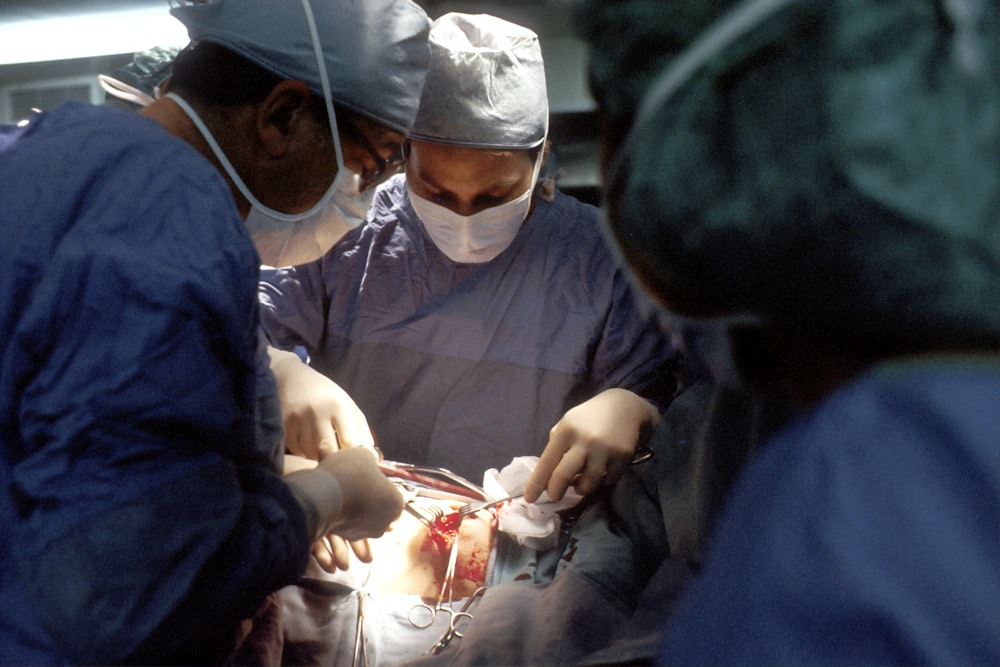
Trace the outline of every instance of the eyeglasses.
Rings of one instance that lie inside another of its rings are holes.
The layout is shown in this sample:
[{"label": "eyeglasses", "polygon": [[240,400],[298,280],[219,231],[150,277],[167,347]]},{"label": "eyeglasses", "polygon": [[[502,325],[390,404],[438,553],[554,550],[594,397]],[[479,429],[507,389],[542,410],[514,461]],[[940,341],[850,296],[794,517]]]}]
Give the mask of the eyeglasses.
[{"label": "eyeglasses", "polygon": [[383,157],[352,121],[345,117],[337,119],[339,128],[354,142],[361,146],[370,155],[376,166],[375,170],[370,174],[361,174],[360,190],[364,191],[375,187],[401,171],[406,160],[401,143],[388,158]]}]

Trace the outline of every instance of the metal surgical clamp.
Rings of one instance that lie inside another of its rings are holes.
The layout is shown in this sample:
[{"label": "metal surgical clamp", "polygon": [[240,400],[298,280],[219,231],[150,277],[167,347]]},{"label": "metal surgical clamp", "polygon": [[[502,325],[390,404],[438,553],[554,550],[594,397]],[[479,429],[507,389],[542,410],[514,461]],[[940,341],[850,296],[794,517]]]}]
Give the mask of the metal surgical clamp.
[{"label": "metal surgical clamp", "polygon": [[470,622],[472,618],[472,614],[468,611],[472,604],[486,592],[486,587],[480,587],[469,597],[457,613],[453,613],[451,621],[448,628],[435,644],[427,651],[427,654],[437,654],[447,646],[454,637],[462,638],[463,634],[455,628],[460,616]]},{"label": "metal surgical clamp", "polygon": [[369,667],[365,617],[365,612],[366,600],[369,596],[368,589],[368,585],[374,568],[369,566],[361,586],[357,591],[358,600],[356,629],[355,636],[355,643],[352,667]]},{"label": "metal surgical clamp", "polygon": [[[412,626],[419,629],[429,628],[434,622],[439,611],[446,612],[450,615],[450,627],[454,629],[457,617],[462,615],[469,616],[463,612],[457,611],[451,606],[453,593],[452,584],[457,561],[458,549],[458,541],[457,537],[452,543],[447,567],[435,606],[424,603],[419,603],[413,606],[408,613],[408,619]],[[449,602],[445,605],[446,596]]]},{"label": "metal surgical clamp", "polygon": [[439,612],[443,612],[449,614],[449,622],[445,632],[438,641],[429,649],[427,653],[438,653],[455,637],[461,638],[463,634],[459,627],[461,623],[471,621],[472,617],[468,610],[473,602],[485,592],[485,588],[479,588],[457,612],[452,606],[453,584],[458,552],[458,542],[457,535],[451,546],[448,564],[438,597],[434,606],[424,603],[418,603],[411,608],[408,614],[408,619],[412,626],[420,629],[429,628],[434,622]]}]

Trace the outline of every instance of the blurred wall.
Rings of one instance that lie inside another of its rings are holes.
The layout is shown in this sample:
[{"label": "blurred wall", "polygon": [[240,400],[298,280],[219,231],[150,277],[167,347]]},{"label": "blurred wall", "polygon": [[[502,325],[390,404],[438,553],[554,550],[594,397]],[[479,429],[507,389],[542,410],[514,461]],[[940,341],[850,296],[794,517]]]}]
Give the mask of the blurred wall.
[{"label": "blurred wall", "polygon": [[[552,148],[546,170],[550,173],[560,170],[564,173],[558,182],[561,189],[593,203],[597,197],[597,130],[592,101],[586,83],[586,48],[571,28],[570,12],[574,0],[506,0],[500,1],[416,0],[432,19],[451,11],[494,14],[538,32],[545,62],[551,115],[550,137]],[[68,100],[102,103],[105,94],[96,83],[96,74],[112,74],[131,59],[131,51],[76,58],[22,62],[0,62],[0,123],[14,123],[27,118],[33,108],[48,109]],[[169,6],[166,0],[2,0],[0,7],[0,36],[5,27],[67,17],[95,33],[100,30],[92,21],[108,11],[120,9],[165,12]],[[135,49],[139,50],[165,44],[150,43]],[[165,17],[173,28],[173,18]]]}]

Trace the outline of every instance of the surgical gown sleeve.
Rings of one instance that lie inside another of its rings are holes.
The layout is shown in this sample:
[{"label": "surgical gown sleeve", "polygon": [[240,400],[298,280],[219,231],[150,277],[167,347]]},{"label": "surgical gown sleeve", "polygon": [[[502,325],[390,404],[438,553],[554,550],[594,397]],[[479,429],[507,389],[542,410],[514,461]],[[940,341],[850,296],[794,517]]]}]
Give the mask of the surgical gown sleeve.
[{"label": "surgical gown sleeve", "polygon": [[653,401],[663,410],[670,402],[677,388],[676,379],[677,363],[673,357],[673,348],[659,332],[653,332],[648,322],[641,318],[635,294],[624,272],[619,269],[613,272],[610,305],[588,371],[594,387],[594,393],[617,387],[626,388]]},{"label": "surgical gown sleeve", "polygon": [[302,265],[278,269],[266,268],[262,270],[258,291],[258,297],[266,318],[266,334],[270,344],[281,349],[291,349],[299,345],[310,350],[321,349],[324,336],[329,301],[323,279],[320,261],[315,261]]},{"label": "surgical gown sleeve", "polygon": [[99,111],[70,107],[42,116],[0,160],[0,204],[5,245],[0,258],[9,271],[0,298],[0,415],[5,425],[0,506],[4,547],[0,587],[9,612],[0,623],[0,663],[47,662],[107,663],[215,659],[233,637],[226,632],[236,620],[250,617],[268,593],[295,580],[305,567],[309,542],[302,512],[255,441],[256,256],[225,184],[203,157],[139,116],[93,117]]}]

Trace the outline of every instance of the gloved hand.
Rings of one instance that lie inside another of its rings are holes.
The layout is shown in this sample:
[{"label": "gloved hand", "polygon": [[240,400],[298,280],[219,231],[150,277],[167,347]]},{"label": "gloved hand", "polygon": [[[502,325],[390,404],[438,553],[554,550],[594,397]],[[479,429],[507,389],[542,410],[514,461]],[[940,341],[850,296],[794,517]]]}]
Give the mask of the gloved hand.
[{"label": "gloved hand", "polygon": [[374,439],[364,414],[347,393],[333,381],[305,364],[296,354],[269,347],[270,367],[277,381],[285,432],[285,448],[292,453],[318,461],[331,452],[357,446],[374,447]]},{"label": "gloved hand", "polygon": [[370,546],[367,540],[349,541],[339,536],[332,534],[328,534],[315,542],[312,547],[311,552],[322,569],[332,574],[338,570],[348,570],[351,562],[350,554],[352,550],[359,562],[370,563],[373,557]]},{"label": "gloved hand", "polygon": [[367,448],[357,447],[336,452],[326,457],[314,469],[291,472],[283,478],[301,505],[306,516],[308,527],[315,539],[331,534],[353,541],[381,536],[392,522],[401,514],[404,502],[401,494],[379,469],[374,452]]},{"label": "gloved hand", "polygon": [[528,502],[536,501],[544,489],[552,500],[559,501],[570,486],[583,495],[589,494],[602,484],[610,485],[617,481],[631,461],[639,445],[647,439],[659,423],[661,416],[653,404],[628,390],[614,388],[605,391],[566,412],[562,418],[550,431],[549,441],[525,487],[524,499]]},{"label": "gloved hand", "polygon": [[[335,534],[326,534],[313,543],[311,551],[321,568],[330,573],[349,569],[351,559],[349,552],[353,551],[358,560],[364,563],[370,563],[372,559],[371,549],[366,539],[349,541]],[[284,475],[300,470],[309,470],[317,467],[317,461],[300,456],[286,454],[284,458]]]}]

